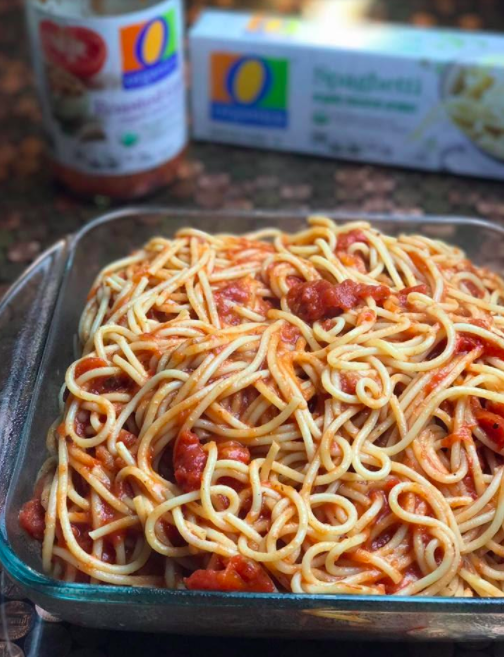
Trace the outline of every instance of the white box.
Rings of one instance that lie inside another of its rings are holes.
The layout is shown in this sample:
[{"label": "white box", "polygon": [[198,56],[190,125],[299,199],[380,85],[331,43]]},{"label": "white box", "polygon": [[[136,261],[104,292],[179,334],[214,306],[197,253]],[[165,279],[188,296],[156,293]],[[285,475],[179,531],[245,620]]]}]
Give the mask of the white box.
[{"label": "white box", "polygon": [[207,9],[189,33],[192,64],[192,101],[194,138],[254,147],[302,152],[337,158],[504,179],[504,37],[479,33],[387,26],[337,27],[287,19]]}]

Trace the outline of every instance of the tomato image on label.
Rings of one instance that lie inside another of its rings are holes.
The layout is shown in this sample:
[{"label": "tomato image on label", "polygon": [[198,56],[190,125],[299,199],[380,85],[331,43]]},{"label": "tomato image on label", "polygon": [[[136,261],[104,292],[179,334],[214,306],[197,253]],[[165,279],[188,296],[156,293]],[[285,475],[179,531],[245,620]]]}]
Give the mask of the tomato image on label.
[{"label": "tomato image on label", "polygon": [[42,46],[47,62],[59,66],[80,79],[87,79],[97,74],[105,63],[107,55],[107,47],[105,42],[99,34],[87,28],[80,26],[61,26],[49,20],[40,23],[40,33]]}]

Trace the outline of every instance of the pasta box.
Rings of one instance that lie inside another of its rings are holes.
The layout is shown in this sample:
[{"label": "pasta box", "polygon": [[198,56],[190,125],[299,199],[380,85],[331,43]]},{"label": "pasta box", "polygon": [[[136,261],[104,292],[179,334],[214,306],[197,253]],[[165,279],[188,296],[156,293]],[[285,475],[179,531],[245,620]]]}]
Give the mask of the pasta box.
[{"label": "pasta box", "polygon": [[488,34],[394,26],[370,25],[337,27],[330,21],[324,24],[227,11],[206,10],[191,31],[193,129],[195,138],[238,145],[305,153],[329,157],[500,179],[504,177],[504,77],[503,36]]}]

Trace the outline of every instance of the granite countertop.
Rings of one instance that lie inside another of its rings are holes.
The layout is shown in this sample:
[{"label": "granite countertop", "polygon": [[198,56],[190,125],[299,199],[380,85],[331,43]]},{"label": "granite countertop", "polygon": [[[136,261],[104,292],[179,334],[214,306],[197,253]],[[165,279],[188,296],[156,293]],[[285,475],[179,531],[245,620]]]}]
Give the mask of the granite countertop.
[{"label": "granite countertop", "polygon": [[[286,154],[267,153],[215,145],[192,144],[186,161],[175,184],[148,200],[157,204],[202,208],[327,209],[479,216],[504,223],[504,192],[502,183],[358,164],[352,164]],[[85,203],[75,199],[53,184],[44,161],[44,145],[24,34],[21,0],[0,0],[0,298],[9,285],[40,252],[61,237],[109,208],[104,198]],[[190,638],[103,632],[61,624],[27,601],[0,568],[0,629],[0,657],[106,657],[153,654],[191,655],[202,650],[209,654],[256,655],[257,651],[278,656],[300,651],[325,655],[334,649],[334,643],[238,639],[231,640]],[[504,11],[499,0],[368,0],[368,16],[375,20],[393,20],[423,25],[455,25],[467,29],[489,28],[495,30],[504,28]],[[412,645],[347,643],[338,642],[337,651],[345,656],[386,652],[388,657],[403,654],[406,649],[415,657],[428,651],[433,657],[479,657],[483,654],[500,657],[503,651],[500,644],[482,643]],[[284,0],[266,1],[216,0],[212,3],[194,0],[188,3],[188,21],[193,20],[203,5],[267,7],[289,12],[303,9],[303,0]]]}]

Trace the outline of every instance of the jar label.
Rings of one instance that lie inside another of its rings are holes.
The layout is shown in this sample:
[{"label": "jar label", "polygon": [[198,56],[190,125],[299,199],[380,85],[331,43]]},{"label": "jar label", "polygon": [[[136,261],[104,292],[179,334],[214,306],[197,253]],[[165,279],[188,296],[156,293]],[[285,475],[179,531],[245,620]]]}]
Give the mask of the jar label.
[{"label": "jar label", "polygon": [[185,146],[187,139],[183,51],[183,24],[180,0],[166,0],[147,10],[118,16],[80,17],[64,15],[64,9],[48,9],[32,3],[28,17],[34,56],[35,70],[45,125],[54,159],[60,164],[87,174],[104,175],[134,174],[152,169],[174,158]]}]

